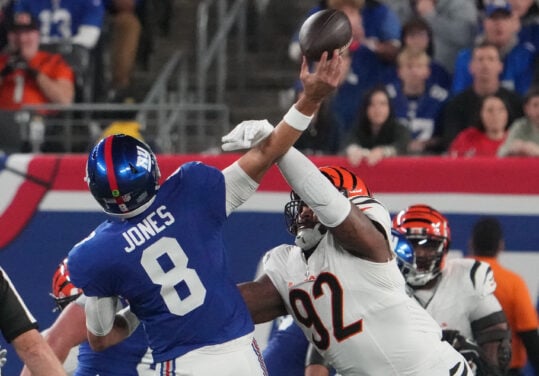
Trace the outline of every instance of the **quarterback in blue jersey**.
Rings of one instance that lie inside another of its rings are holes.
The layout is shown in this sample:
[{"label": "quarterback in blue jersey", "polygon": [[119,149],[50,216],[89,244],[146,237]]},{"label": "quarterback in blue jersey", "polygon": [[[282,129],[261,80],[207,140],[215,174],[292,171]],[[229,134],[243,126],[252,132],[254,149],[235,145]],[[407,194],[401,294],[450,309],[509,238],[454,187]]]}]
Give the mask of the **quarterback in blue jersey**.
[{"label": "quarterback in blue jersey", "polygon": [[105,9],[101,0],[59,0],[55,1],[47,0],[19,0],[15,2],[14,11],[16,13],[22,12],[29,13],[40,21],[40,28],[41,42],[45,44],[68,40],[75,44],[88,48],[93,48],[99,39],[104,18],[104,13]]},{"label": "quarterback in blue jersey", "polygon": [[[314,72],[310,72],[305,59],[302,64],[300,76],[305,88],[304,95],[296,102],[269,136],[258,128],[261,123],[271,128],[266,121],[247,123],[243,125],[255,132],[241,132],[245,137],[238,141],[234,130],[222,140],[234,139],[234,145],[229,145],[231,151],[244,141],[249,148],[254,139],[256,145],[223,171],[197,162],[185,163],[159,186],[160,175],[155,156],[147,145],[130,136],[114,135],[101,140],[88,156],[86,181],[92,194],[110,217],[70,251],[68,259],[72,280],[88,297],[85,308],[88,338],[93,350],[101,350],[119,342],[131,334],[141,321],[149,341],[158,374],[210,376],[217,375],[265,375],[266,369],[253,337],[254,324],[235,283],[228,277],[222,233],[228,215],[253,194],[264,174],[293,144],[307,127],[322,101],[335,90],[341,73],[342,59],[336,49],[330,60],[325,52]],[[117,314],[115,309],[116,301],[120,296],[129,302],[129,307]]]}]

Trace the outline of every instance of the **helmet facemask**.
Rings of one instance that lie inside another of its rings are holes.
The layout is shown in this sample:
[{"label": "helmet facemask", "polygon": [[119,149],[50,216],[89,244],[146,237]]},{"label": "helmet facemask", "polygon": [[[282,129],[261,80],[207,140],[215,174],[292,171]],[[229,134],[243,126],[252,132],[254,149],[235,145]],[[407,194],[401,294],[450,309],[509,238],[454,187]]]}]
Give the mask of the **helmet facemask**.
[{"label": "helmet facemask", "polygon": [[426,236],[408,236],[406,237],[412,248],[411,257],[407,260],[399,259],[399,265],[408,284],[415,287],[423,286],[440,275],[444,257],[446,253],[444,245],[444,239],[440,239]]},{"label": "helmet facemask", "polygon": [[305,226],[302,222],[304,222],[301,216],[303,208],[307,206],[293,190],[290,194],[291,199],[285,206],[285,219],[287,224],[287,228],[290,233],[295,236],[295,245],[304,250],[309,250],[317,246],[327,231],[327,228],[319,222],[310,221],[309,225]]}]

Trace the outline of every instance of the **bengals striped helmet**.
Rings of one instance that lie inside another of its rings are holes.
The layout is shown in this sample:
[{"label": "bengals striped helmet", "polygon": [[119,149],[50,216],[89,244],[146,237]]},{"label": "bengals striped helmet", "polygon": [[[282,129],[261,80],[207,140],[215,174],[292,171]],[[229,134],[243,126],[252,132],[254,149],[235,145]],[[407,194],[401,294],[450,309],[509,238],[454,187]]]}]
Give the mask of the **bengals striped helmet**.
[{"label": "bengals striped helmet", "polygon": [[[372,197],[370,192],[363,180],[347,169],[339,166],[324,166],[319,168],[319,170],[345,197],[350,198],[358,196],[365,196]],[[305,205],[299,196],[293,191],[290,192],[290,200],[285,206],[285,218],[288,230],[291,234],[296,235],[298,228],[298,220],[303,206]]]},{"label": "bengals striped helmet", "polygon": [[393,219],[393,228],[401,234],[403,234],[412,246],[412,251],[405,254],[400,254],[396,252],[399,265],[408,283],[413,286],[422,286],[440,275],[443,265],[445,257],[448,251],[451,240],[450,229],[447,219],[437,210],[429,206],[422,204],[417,204],[411,206],[397,214]]},{"label": "bengals striped helmet", "polygon": [[56,306],[56,310],[62,310],[72,301],[76,299],[83,293],[82,290],[73,285],[72,281],[71,283],[69,272],[67,266],[67,257],[59,264],[53,276],[52,281],[52,292],[50,293],[51,297],[55,300]]},{"label": "bengals striped helmet", "polygon": [[330,180],[333,185],[347,197],[349,198],[357,196],[367,196],[372,197],[370,191],[362,180],[346,168],[338,166],[325,166],[318,169]]}]

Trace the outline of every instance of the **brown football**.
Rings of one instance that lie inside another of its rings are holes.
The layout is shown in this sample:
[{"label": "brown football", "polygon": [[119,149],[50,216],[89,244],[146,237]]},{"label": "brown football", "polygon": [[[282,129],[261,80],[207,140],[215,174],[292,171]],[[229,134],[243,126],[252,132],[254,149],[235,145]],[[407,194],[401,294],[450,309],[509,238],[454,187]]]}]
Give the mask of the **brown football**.
[{"label": "brown football", "polygon": [[301,50],[310,62],[315,61],[319,61],[324,51],[328,51],[330,59],[332,54],[333,50],[346,48],[350,45],[352,38],[352,30],[350,22],[347,16],[341,11],[333,9],[326,9],[315,13],[306,19],[301,28],[299,34],[299,41]]}]

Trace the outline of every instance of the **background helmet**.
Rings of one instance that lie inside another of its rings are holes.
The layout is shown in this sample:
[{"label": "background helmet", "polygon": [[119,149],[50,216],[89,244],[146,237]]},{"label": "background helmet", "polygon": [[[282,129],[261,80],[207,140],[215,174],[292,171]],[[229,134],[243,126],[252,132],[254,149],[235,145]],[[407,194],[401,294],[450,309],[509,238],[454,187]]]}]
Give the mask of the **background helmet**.
[{"label": "background helmet", "polygon": [[[353,173],[344,167],[336,166],[324,166],[319,168],[319,170],[344,196],[349,198],[357,196],[367,196],[372,197],[369,190],[363,181]],[[284,213],[288,231],[295,236],[298,229],[298,220],[303,206],[305,205],[299,196],[293,191],[290,192],[290,200],[285,206]]]},{"label": "background helmet", "polygon": [[58,310],[62,310],[71,302],[79,297],[83,293],[82,290],[73,285],[72,281],[71,283],[69,272],[67,266],[67,257],[59,264],[53,276],[52,281],[52,291],[50,294],[55,301]]},{"label": "background helmet", "polygon": [[93,196],[108,214],[124,217],[129,217],[139,214],[150,205],[157,191],[160,174],[154,154],[148,145],[133,137],[121,134],[105,137],[91,151],[88,158],[86,170],[86,180]]},{"label": "background helmet", "polygon": [[[393,228],[399,233],[405,236],[411,246],[411,250],[407,251],[403,249],[397,252],[398,262],[405,277],[408,284],[415,286],[422,286],[434,279],[440,274],[443,266],[443,262],[448,251],[451,239],[449,225],[447,219],[438,211],[426,205],[419,204],[413,205],[398,213],[393,219]],[[418,252],[419,249],[426,250],[425,252]]]}]

